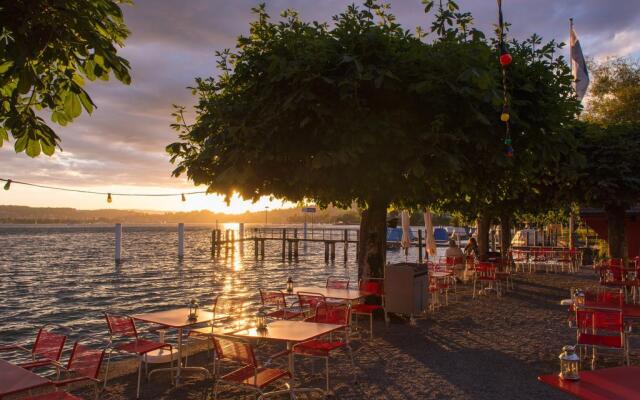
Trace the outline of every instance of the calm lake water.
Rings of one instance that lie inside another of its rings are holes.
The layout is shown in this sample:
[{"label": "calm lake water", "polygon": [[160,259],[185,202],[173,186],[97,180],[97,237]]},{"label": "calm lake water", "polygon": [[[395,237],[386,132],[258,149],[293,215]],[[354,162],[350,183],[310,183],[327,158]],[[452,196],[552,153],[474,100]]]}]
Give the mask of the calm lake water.
[{"label": "calm lake water", "polygon": [[[175,225],[149,226],[123,226],[123,262],[118,265],[114,264],[114,226],[6,226],[0,226],[0,344],[16,341],[33,341],[37,328],[48,323],[63,324],[72,327],[78,335],[107,335],[103,314],[105,310],[127,313],[149,312],[183,306],[192,298],[198,299],[201,304],[210,304],[217,294],[245,297],[257,302],[259,298],[258,288],[283,288],[288,276],[292,276],[296,283],[308,285],[323,285],[328,275],[348,275],[356,281],[355,244],[349,246],[348,263],[344,264],[341,245],[337,245],[335,263],[325,263],[323,243],[309,243],[306,250],[301,246],[299,261],[290,262],[281,260],[281,242],[267,241],[265,260],[255,261],[253,243],[236,244],[236,251],[213,261],[210,252],[211,225],[186,225],[185,256],[181,262],[177,258],[177,229]],[[387,259],[391,262],[404,261],[405,257],[401,251],[390,251]],[[417,260],[417,249],[412,249],[408,258],[411,262]],[[237,224],[221,224],[221,229],[237,229]]]}]

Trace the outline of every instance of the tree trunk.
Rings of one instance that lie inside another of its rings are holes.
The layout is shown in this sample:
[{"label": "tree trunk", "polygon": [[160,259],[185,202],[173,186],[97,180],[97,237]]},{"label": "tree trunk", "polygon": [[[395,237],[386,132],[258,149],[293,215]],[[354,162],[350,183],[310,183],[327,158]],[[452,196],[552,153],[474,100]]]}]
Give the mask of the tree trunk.
[{"label": "tree trunk", "polygon": [[383,201],[373,201],[369,203],[368,209],[363,211],[361,217],[359,241],[358,264],[358,278],[364,278],[370,277],[383,278],[384,266],[386,261],[387,211],[388,203]]},{"label": "tree trunk", "polygon": [[626,259],[627,255],[626,233],[625,224],[625,215],[626,208],[622,206],[611,206],[605,207],[608,223],[608,238],[609,256],[612,258],[622,258]]},{"label": "tree trunk", "polygon": [[485,215],[481,213],[478,217],[477,222],[477,228],[478,226],[477,234],[477,242],[479,250],[479,259],[482,261],[486,260],[488,255],[489,249],[489,218]]},{"label": "tree trunk", "polygon": [[500,234],[501,242],[501,255],[503,259],[507,258],[510,249],[511,243],[511,215],[505,214],[500,217],[501,236]]},{"label": "tree trunk", "polygon": [[568,247],[571,249],[575,248],[575,216],[573,212],[571,212],[569,216],[569,228]]}]

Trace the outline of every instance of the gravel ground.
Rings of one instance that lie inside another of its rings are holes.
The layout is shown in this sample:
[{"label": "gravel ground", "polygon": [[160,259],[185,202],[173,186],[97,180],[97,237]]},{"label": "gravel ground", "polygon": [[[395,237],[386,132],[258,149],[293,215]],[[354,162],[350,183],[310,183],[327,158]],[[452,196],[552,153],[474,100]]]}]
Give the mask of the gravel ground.
[{"label": "gravel ground", "polygon": [[[451,298],[450,304],[417,321],[417,326],[410,326],[407,321],[397,318],[386,328],[381,317],[374,324],[375,337],[373,341],[354,339],[355,372],[346,356],[337,356],[331,360],[331,383],[337,399],[567,399],[565,395],[537,381],[537,375],[558,371],[558,355],[563,345],[575,343],[575,331],[567,327],[567,309],[559,305],[560,299],[568,297],[569,288],[594,286],[596,282],[592,272],[584,270],[578,274],[547,274],[521,275],[517,277],[515,290],[498,297],[492,293],[472,299],[470,286],[459,285],[457,299]],[[168,375],[156,374],[143,388],[143,399],[201,399],[213,383],[201,375],[189,375],[177,389],[170,386]],[[102,399],[135,399],[136,374],[129,373],[111,379]],[[324,387],[323,364],[318,362],[312,375],[310,363],[298,361],[296,365],[298,377],[293,386]],[[254,398],[253,393],[222,385],[218,399]],[[621,365],[622,361],[620,354],[610,353],[598,360],[598,367]],[[258,356],[264,358],[279,349],[275,344],[262,343],[257,350]],[[189,364],[209,365],[206,352],[200,352]],[[117,366],[120,373],[131,371],[132,364],[127,363]],[[90,392],[81,389],[77,392],[91,399]],[[632,363],[638,364],[638,358],[632,354]],[[352,371],[358,379],[354,383]]]}]

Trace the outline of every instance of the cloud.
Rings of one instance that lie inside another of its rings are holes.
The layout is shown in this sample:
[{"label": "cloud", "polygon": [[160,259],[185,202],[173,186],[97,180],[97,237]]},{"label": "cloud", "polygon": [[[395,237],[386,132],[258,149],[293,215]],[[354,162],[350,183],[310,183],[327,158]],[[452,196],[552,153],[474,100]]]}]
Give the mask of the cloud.
[{"label": "cloud", "polygon": [[[259,2],[250,0],[137,0],[134,6],[124,6],[125,20],[132,32],[121,54],[131,62],[133,82],[129,87],[115,81],[92,83],[87,87],[99,108],[90,116],[83,116],[67,127],[57,127],[64,151],[51,158],[43,157],[33,160],[23,154],[15,155],[10,145],[0,149],[0,176],[9,176],[18,179],[77,186],[116,185],[187,187],[188,183],[170,177],[171,166],[163,148],[177,137],[170,128],[172,103],[191,105],[196,101],[185,88],[193,84],[195,78],[216,75],[214,51],[233,47],[238,36],[248,32],[249,22],[253,19],[251,8]],[[609,55],[637,55],[640,51],[639,43],[640,1],[564,0],[511,0],[504,3],[505,18],[512,24],[510,35],[522,39],[536,32],[546,40],[568,41],[568,19],[573,16],[586,55],[598,57]],[[297,9],[305,20],[330,21],[332,16],[344,10],[351,0],[269,0],[266,7],[273,18],[278,18],[279,12],[287,8]],[[423,14],[420,0],[391,1],[393,11],[402,25],[411,30],[420,25],[428,29],[432,20]],[[498,17],[494,1],[459,0],[461,9],[471,11],[476,19],[476,26],[489,34]]]}]

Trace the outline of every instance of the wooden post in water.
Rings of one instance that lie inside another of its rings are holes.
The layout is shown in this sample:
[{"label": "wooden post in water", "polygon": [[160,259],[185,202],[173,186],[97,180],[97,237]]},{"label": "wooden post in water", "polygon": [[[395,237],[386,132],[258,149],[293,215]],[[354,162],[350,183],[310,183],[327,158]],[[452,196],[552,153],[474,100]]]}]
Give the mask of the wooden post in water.
[{"label": "wooden post in water", "polygon": [[178,226],[178,257],[181,261],[184,257],[184,223],[179,223]]},{"label": "wooden post in water", "polygon": [[265,256],[265,244],[266,240],[264,239],[262,239],[261,242],[261,259],[264,260]]},{"label": "wooden post in water", "polygon": [[122,225],[121,223],[117,223],[116,225],[115,223],[115,262],[118,263],[121,261],[122,230]]},{"label": "wooden post in water", "polygon": [[[325,263],[328,263],[329,259],[329,244],[326,240],[324,243],[324,253]],[[324,233],[324,230],[323,231]]]},{"label": "wooden post in water", "polygon": [[256,261],[258,258],[258,250],[259,252],[258,246],[259,242],[257,238],[254,238],[254,254]]},{"label": "wooden post in water", "polygon": [[335,251],[335,242],[331,242],[331,260],[332,262],[335,261],[336,252]]},{"label": "wooden post in water", "polygon": [[418,229],[418,262],[421,263],[423,262],[423,234],[421,229]]},{"label": "wooden post in water", "polygon": [[343,253],[345,265],[347,263],[348,259],[348,231],[349,230],[345,229],[343,235],[344,235],[343,246]]},{"label": "wooden post in water", "polygon": [[216,231],[217,230],[213,229],[211,231],[211,257],[215,257],[216,253]]},{"label": "wooden post in water", "polygon": [[286,256],[286,228],[283,228],[282,231],[282,259],[284,260]]}]

